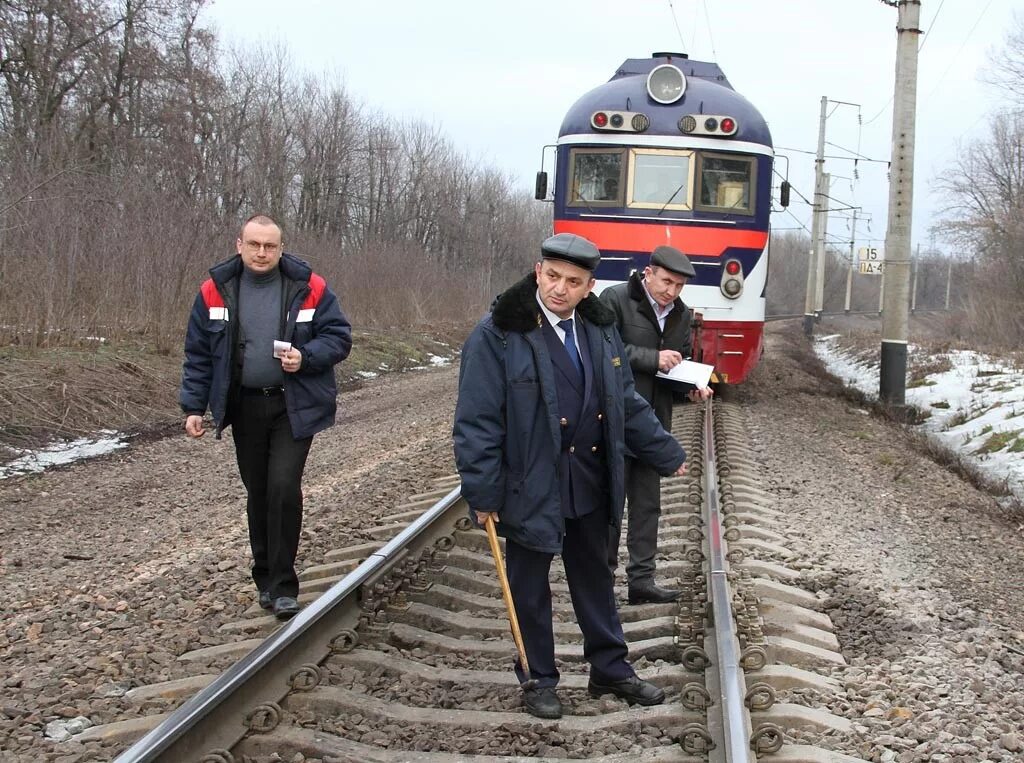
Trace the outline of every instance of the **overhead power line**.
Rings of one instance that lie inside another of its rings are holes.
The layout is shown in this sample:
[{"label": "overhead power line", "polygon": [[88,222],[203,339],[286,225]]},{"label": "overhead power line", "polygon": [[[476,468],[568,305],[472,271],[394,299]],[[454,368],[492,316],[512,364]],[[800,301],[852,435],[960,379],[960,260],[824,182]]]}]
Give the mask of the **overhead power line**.
[{"label": "overhead power line", "polygon": [[683,48],[682,52],[685,53],[688,51],[678,20],[673,4],[672,0],[668,0],[669,7],[676,30]]}]

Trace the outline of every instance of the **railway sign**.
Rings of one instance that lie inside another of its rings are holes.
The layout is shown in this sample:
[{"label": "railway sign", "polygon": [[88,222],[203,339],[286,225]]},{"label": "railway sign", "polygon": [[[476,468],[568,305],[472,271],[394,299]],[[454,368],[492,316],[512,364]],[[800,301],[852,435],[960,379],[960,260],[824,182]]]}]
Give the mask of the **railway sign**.
[{"label": "railway sign", "polygon": [[860,247],[858,250],[859,273],[867,275],[882,275],[884,262],[884,251],[880,251],[878,247],[871,246],[869,247]]}]

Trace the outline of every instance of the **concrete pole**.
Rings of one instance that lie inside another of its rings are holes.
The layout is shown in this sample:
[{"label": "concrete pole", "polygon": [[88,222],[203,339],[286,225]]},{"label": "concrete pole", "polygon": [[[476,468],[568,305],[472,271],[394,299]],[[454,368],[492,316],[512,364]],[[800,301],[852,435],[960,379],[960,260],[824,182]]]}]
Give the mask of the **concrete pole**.
[{"label": "concrete pole", "polygon": [[880,400],[896,407],[905,405],[908,328],[910,241],[912,225],[914,145],[916,118],[917,72],[921,6],[920,0],[898,0],[897,46],[888,219],[885,248],[885,287],[880,365]]},{"label": "concrete pole", "polygon": [[882,272],[879,276],[879,306],[878,311],[879,315],[882,315],[884,311],[885,279],[886,277],[885,273],[887,265],[883,262]]},{"label": "concrete pole", "polygon": [[951,277],[952,269],[952,260],[951,257],[948,263],[947,278],[947,285],[945,299],[945,309],[947,312],[950,308]]},{"label": "concrete pole", "polygon": [[819,234],[816,249],[816,277],[815,310],[816,316],[820,316],[823,311],[823,299],[828,219],[830,208],[830,196],[831,182],[830,173],[822,173],[822,180],[823,193],[822,197],[821,220],[819,224]]},{"label": "concrete pole", "polygon": [[828,190],[822,190],[824,157],[825,129],[827,114],[827,96],[821,97],[818,141],[815,168],[815,186],[812,219],[811,246],[809,260],[805,300],[804,331],[805,335],[809,337],[813,335],[817,289],[816,279],[817,275],[817,256],[821,222],[820,210],[824,207],[824,197]]},{"label": "concrete pole", "polygon": [[850,264],[847,276],[846,291],[844,305],[844,312],[849,313],[851,309],[851,302],[853,275],[857,262],[855,254],[856,227],[857,217],[857,211],[855,208],[852,212],[850,249]]},{"label": "concrete pole", "polygon": [[916,250],[916,255],[912,263],[912,278],[911,301],[910,310],[912,314],[916,309],[916,299],[918,279],[918,272],[920,264],[920,243],[918,243]]}]

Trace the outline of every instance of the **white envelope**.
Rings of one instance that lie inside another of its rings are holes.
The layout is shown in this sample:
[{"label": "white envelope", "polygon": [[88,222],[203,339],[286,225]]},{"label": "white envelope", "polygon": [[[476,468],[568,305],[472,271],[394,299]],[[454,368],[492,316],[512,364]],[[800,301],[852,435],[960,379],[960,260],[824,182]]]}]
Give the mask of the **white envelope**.
[{"label": "white envelope", "polygon": [[685,360],[675,366],[668,373],[659,371],[655,376],[675,381],[694,384],[698,388],[707,388],[714,366]]}]

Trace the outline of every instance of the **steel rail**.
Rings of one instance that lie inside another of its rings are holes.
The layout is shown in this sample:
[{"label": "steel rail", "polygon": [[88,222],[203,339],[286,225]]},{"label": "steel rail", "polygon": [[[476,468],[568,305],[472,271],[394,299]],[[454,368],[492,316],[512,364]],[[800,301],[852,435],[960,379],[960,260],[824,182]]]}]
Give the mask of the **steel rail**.
[{"label": "steel rail", "polygon": [[460,488],[455,488],[390,541],[225,672],[178,708],[156,728],[149,732],[118,757],[114,763],[139,763],[162,760],[178,763],[184,760],[198,759],[205,752],[215,748],[228,749],[239,741],[248,730],[243,724],[209,722],[213,712],[231,703],[242,703],[250,707],[271,693],[277,695],[269,701],[276,701],[287,692],[286,687],[267,678],[265,670],[270,663],[287,655],[292,658],[305,657],[301,662],[318,661],[330,651],[330,642],[337,633],[336,611],[357,604],[358,593],[363,585],[380,577],[406,556],[406,549],[415,541],[429,542],[438,529],[432,526],[461,500]]},{"label": "steel rail", "polygon": [[721,710],[726,760],[730,763],[749,763],[753,760],[751,756],[749,727],[745,711],[744,698],[746,690],[744,674],[741,666],[735,625],[732,613],[731,587],[728,580],[727,552],[718,491],[718,478],[714,427],[713,402],[710,398],[705,404],[704,423],[704,493],[703,515],[708,551],[708,568],[707,577],[709,602],[714,618],[715,646],[717,654],[719,686],[719,706]]}]

